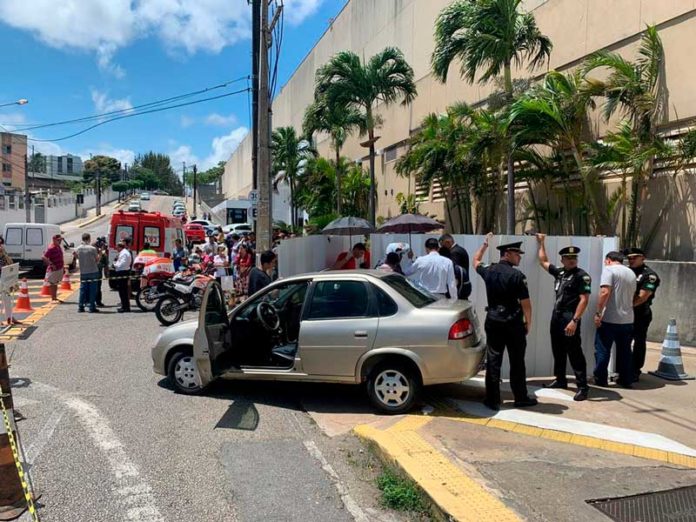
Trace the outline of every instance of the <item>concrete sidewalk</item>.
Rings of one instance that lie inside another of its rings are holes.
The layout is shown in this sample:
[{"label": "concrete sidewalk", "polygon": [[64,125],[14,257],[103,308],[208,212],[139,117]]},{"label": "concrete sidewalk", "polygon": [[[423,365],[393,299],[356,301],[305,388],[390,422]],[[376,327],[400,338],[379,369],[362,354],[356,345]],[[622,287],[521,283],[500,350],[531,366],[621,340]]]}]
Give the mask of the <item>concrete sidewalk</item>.
[{"label": "concrete sidewalk", "polygon": [[[588,500],[652,492],[696,484],[696,381],[667,381],[645,374],[633,389],[592,387],[590,400],[578,403],[572,400],[574,390],[547,390],[540,387],[545,381],[530,381],[530,390],[539,397],[540,406],[527,409],[505,407],[496,413],[482,406],[483,383],[478,381],[429,389],[422,414],[394,417],[382,417],[347,405],[343,411],[313,411],[311,398],[304,404],[328,435],[342,434],[352,425],[356,434],[371,443],[385,459],[392,462],[418,483],[444,515],[455,520],[496,520],[601,521],[607,518],[588,504]],[[696,374],[696,350],[684,348],[682,354],[686,372]],[[655,370],[660,356],[659,345],[651,343],[645,369]],[[509,392],[503,394],[509,405],[512,398]]]}]

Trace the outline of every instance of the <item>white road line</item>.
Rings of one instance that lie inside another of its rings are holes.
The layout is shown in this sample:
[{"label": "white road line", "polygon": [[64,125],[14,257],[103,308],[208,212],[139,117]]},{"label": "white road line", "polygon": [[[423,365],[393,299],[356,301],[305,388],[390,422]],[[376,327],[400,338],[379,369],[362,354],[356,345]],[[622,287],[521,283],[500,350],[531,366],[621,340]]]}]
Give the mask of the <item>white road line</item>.
[{"label": "white road line", "polygon": [[370,518],[366,514],[350,495],[334,469],[328,462],[321,451],[317,446],[314,441],[306,440],[303,444],[311,455],[320,462],[323,470],[328,474],[335,486],[339,494],[344,505],[353,518],[358,522],[370,522]]},{"label": "white road line", "polygon": [[598,438],[604,440],[628,444],[682,454],[689,456],[696,456],[696,450],[662,435],[567,418],[561,418],[557,416],[515,409],[510,410],[504,409],[491,416],[491,411],[482,404],[455,399],[446,399],[454,406],[461,411],[482,417],[488,417],[536,427]]},{"label": "white road line", "polygon": [[141,476],[136,466],[131,461],[123,445],[109,425],[108,420],[102,416],[97,407],[90,403],[81,399],[65,393],[53,386],[33,381],[32,387],[38,391],[42,391],[53,396],[74,412],[78,419],[94,442],[104,455],[113,475],[117,481],[118,485],[113,491],[120,499],[126,510],[124,519],[133,522],[159,522],[165,520],[156,506],[154,496],[151,488]]},{"label": "white road line", "polygon": [[35,462],[50,439],[63,416],[64,410],[59,411],[54,411],[50,416],[35,439],[26,451],[26,457],[27,463],[31,465],[35,463]]}]

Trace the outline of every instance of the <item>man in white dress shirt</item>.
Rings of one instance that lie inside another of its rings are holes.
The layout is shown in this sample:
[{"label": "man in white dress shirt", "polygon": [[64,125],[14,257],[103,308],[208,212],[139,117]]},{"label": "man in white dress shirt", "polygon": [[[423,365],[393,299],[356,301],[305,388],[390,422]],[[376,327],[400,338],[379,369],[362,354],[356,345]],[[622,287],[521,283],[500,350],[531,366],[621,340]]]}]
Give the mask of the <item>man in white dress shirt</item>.
[{"label": "man in white dress shirt", "polygon": [[130,301],[129,282],[128,278],[132,265],[132,255],[126,247],[126,243],[120,240],[117,246],[118,254],[114,264],[114,275],[116,279],[116,286],[120,297],[121,305],[117,310],[118,313],[130,312]]},{"label": "man in white dress shirt", "polygon": [[[431,238],[426,241],[425,246],[428,255],[417,258],[410,267],[404,270],[404,275],[417,282],[427,290],[440,298],[448,298],[457,299],[457,288],[454,270],[453,262],[449,259],[439,254],[439,244],[436,239]],[[410,250],[409,257],[413,255]]]}]

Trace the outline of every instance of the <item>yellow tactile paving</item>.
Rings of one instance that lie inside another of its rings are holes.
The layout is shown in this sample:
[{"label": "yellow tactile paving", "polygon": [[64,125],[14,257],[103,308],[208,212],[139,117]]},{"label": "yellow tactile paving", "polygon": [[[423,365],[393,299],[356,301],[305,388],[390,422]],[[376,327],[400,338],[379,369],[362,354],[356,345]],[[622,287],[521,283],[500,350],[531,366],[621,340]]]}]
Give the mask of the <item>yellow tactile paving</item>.
[{"label": "yellow tactile paving", "polygon": [[428,495],[447,515],[458,521],[474,521],[511,522],[520,520],[517,514],[505,505],[495,496],[465,474],[445,456],[428,443],[416,430],[428,424],[432,419],[428,417],[408,416],[386,430],[380,430],[372,426],[363,425],[355,428],[355,432],[361,437],[375,442],[386,456],[397,463]]}]

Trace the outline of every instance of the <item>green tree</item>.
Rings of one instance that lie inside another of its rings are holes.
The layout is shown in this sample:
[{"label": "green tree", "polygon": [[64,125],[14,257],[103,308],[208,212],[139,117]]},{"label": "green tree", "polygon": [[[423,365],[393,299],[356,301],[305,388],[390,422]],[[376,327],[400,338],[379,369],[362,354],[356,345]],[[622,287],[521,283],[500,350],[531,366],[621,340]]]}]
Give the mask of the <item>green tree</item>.
[{"label": "green tree", "polygon": [[97,173],[99,173],[102,190],[109,186],[111,182],[120,179],[121,163],[115,158],[103,155],[96,155],[84,162],[83,169],[83,178],[85,182],[94,183],[96,180]]},{"label": "green tree", "polygon": [[131,187],[130,182],[126,181],[117,181],[112,184],[112,190],[113,190],[119,193],[118,196],[118,200],[120,203],[123,193],[127,192]]},{"label": "green tree", "polygon": [[368,139],[366,144],[369,148],[370,182],[369,210],[368,214],[370,222],[374,225],[376,216],[375,151],[375,130],[380,123],[380,118],[375,113],[377,103],[382,103],[387,106],[400,100],[403,105],[410,103],[417,94],[413,71],[398,48],[388,47],[363,63],[357,54],[347,51],[340,52],[333,56],[328,63],[319,68],[316,74],[316,91],[320,97],[325,97],[328,106],[358,111],[364,119]]},{"label": "green tree", "polygon": [[309,160],[303,174],[297,178],[297,202],[308,214],[313,223],[319,216],[335,216],[334,207],[336,200],[336,166],[330,161],[320,156]]},{"label": "green tree", "polygon": [[[639,240],[642,216],[642,209],[648,194],[648,180],[652,177],[657,156],[662,148],[662,141],[658,134],[658,125],[667,118],[667,93],[664,78],[664,49],[661,39],[655,26],[648,26],[642,36],[637,59],[633,61],[628,60],[616,53],[605,51],[598,52],[588,59],[585,69],[588,73],[598,68],[608,70],[609,74],[605,81],[595,80],[605,99],[603,110],[606,120],[617,112],[629,121],[632,132],[635,136],[633,153],[628,156],[634,160],[641,157],[645,160],[641,165],[636,164],[631,173],[631,198],[628,222],[625,238],[627,245],[636,245]],[[619,135],[626,130],[619,128]],[[627,144],[622,138],[619,142]]]},{"label": "green tree", "polygon": [[144,188],[146,190],[154,190],[162,188],[161,179],[150,169],[136,163],[130,170],[131,179],[140,183],[140,188]]},{"label": "green tree", "polygon": [[31,155],[28,166],[30,172],[41,173],[46,173],[46,157],[39,152]]},{"label": "green tree", "polygon": [[[183,195],[183,185],[180,178],[177,175],[171,165],[171,161],[168,155],[150,151],[135,158],[134,167],[142,167],[154,174],[157,180],[157,184],[155,188],[159,188],[167,191],[172,195]],[[151,190],[146,184],[146,189]]]},{"label": "green tree", "polygon": [[351,132],[356,129],[363,133],[366,127],[364,118],[360,112],[354,108],[336,104],[332,105],[327,103],[327,97],[316,92],[314,102],[308,106],[305,112],[303,124],[303,132],[310,141],[312,136],[316,132],[325,132],[330,136],[332,147],[335,153],[336,212],[339,216],[342,212],[341,197],[341,169],[339,165],[341,158],[341,150]]},{"label": "green tree", "polygon": [[[519,65],[527,59],[531,70],[547,61],[551,53],[552,45],[548,37],[541,33],[532,14],[523,12],[520,8],[522,0],[458,0],[446,7],[438,16],[435,28],[435,48],[431,60],[433,73],[441,82],[446,82],[450,65],[457,58],[461,63],[461,74],[470,84],[475,81],[477,74],[482,73],[478,82],[485,83],[502,74],[505,93],[511,103],[513,95],[512,64]],[[513,152],[510,148],[507,152],[507,183],[508,189],[507,234],[513,234],[515,225]]]},{"label": "green tree", "polygon": [[610,219],[602,203],[600,193],[603,189],[599,181],[596,168],[585,160],[584,151],[592,137],[588,112],[596,107],[593,98],[599,91],[600,87],[595,81],[587,81],[581,71],[567,74],[552,71],[547,74],[542,82],[528,91],[512,104],[510,112],[510,122],[518,144],[527,145],[543,145],[552,147],[560,151],[569,151],[575,163],[575,167],[582,181],[583,197],[589,204],[589,214],[593,234],[610,234]]},{"label": "green tree", "polygon": [[306,162],[312,155],[308,147],[303,144],[294,128],[289,126],[275,129],[272,134],[272,167],[273,183],[275,188],[282,182],[288,183],[290,190],[291,226],[296,227],[298,223],[297,218],[297,183],[298,173],[302,167],[302,162]]},{"label": "green tree", "polygon": [[350,163],[343,175],[343,182],[342,186],[344,215],[362,217],[368,216],[370,210],[370,193],[377,188],[375,183],[372,182],[370,174],[360,165],[350,162]]}]

